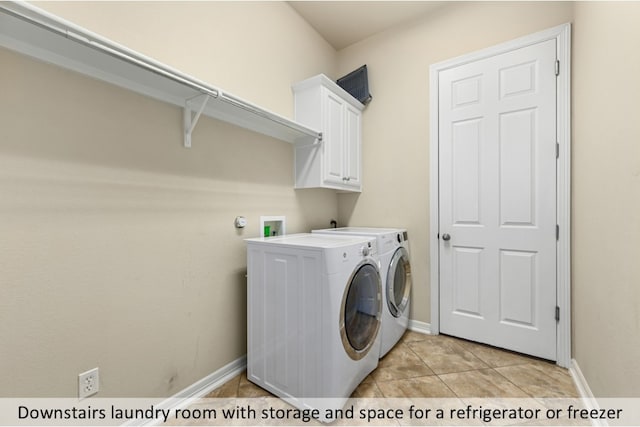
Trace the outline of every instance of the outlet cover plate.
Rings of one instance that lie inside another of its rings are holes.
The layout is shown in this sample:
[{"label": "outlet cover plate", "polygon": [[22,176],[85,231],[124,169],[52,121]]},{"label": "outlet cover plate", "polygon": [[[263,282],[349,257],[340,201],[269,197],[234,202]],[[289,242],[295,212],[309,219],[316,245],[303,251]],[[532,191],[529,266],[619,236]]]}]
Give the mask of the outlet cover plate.
[{"label": "outlet cover plate", "polygon": [[99,368],[94,368],[78,375],[78,393],[79,399],[83,399],[97,393],[99,390]]}]

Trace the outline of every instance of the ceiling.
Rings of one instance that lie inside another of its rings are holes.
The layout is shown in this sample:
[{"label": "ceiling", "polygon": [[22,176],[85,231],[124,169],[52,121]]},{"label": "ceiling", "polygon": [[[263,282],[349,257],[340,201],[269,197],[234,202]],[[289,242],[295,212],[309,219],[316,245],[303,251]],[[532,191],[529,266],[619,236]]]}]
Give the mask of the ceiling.
[{"label": "ceiling", "polygon": [[412,20],[421,15],[427,14],[446,3],[441,1],[289,1],[288,3],[326,40],[337,50],[341,49],[375,34],[407,21]]}]

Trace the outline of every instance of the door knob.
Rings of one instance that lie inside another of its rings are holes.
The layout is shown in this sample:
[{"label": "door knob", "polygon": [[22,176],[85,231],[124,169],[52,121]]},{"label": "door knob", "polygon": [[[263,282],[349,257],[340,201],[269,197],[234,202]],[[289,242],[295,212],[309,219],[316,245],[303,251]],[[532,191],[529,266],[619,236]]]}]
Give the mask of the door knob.
[{"label": "door knob", "polygon": [[442,235],[442,239],[445,241],[449,241],[451,238],[452,237],[448,234],[446,233]]}]

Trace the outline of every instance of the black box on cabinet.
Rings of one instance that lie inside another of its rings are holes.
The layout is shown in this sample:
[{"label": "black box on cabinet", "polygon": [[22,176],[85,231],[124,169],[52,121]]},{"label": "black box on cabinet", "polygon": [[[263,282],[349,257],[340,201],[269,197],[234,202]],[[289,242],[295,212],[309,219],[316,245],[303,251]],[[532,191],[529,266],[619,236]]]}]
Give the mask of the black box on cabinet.
[{"label": "black box on cabinet", "polygon": [[371,100],[373,96],[369,93],[367,68],[366,64],[344,76],[338,79],[336,83],[355,98],[363,104],[368,104]]}]

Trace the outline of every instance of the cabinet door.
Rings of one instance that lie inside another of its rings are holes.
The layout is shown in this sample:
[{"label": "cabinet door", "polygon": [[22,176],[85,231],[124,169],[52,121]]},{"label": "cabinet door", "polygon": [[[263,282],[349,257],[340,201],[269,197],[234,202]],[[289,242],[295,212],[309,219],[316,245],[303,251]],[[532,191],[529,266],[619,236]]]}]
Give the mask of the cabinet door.
[{"label": "cabinet door", "polygon": [[336,184],[344,184],[343,166],[344,146],[344,102],[338,97],[325,89],[323,92],[324,124],[323,128],[324,172],[324,182]]},{"label": "cabinet door", "polygon": [[360,187],[361,183],[361,115],[359,111],[347,104],[346,103],[345,107],[344,148],[345,152],[344,156],[344,177],[347,185]]}]

